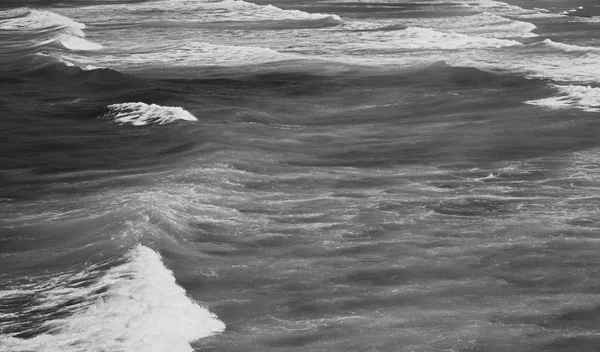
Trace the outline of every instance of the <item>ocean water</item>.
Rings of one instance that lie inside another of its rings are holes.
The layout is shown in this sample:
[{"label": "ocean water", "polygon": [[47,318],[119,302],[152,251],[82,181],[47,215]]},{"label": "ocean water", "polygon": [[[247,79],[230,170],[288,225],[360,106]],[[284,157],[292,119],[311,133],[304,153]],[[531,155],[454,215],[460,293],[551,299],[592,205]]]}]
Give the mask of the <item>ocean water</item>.
[{"label": "ocean water", "polygon": [[143,1],[99,0],[23,1],[0,3],[0,352],[366,351],[449,351],[471,352],[598,351],[600,344],[600,138],[600,4],[594,0],[311,0],[165,0]]}]

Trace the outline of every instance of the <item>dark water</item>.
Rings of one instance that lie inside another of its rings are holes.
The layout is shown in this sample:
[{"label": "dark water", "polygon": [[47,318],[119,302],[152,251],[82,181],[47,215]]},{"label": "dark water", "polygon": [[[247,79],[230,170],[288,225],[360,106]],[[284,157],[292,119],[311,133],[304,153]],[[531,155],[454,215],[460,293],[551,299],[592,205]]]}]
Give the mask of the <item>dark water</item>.
[{"label": "dark water", "polygon": [[0,351],[596,351],[600,341],[599,235],[600,165],[599,9],[595,1],[349,1],[169,1],[28,1],[1,5],[0,23]]}]

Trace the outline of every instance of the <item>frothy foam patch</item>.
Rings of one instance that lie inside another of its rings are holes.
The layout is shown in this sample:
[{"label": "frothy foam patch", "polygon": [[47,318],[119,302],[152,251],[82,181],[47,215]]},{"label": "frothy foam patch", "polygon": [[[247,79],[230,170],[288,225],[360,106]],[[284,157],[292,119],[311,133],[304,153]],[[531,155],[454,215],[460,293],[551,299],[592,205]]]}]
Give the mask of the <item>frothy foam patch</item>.
[{"label": "frothy foam patch", "polygon": [[151,124],[166,124],[178,120],[197,121],[197,118],[187,111],[180,107],[174,107],[162,106],[154,104],[149,105],[144,103],[139,102],[137,103],[128,103],[114,104],[107,107],[108,111],[101,117],[105,119],[111,119],[120,124],[131,124],[137,126],[141,126]]},{"label": "frothy foam patch", "polygon": [[[70,316],[45,322],[51,331],[27,340],[13,337],[0,337],[1,350],[16,352],[35,351],[45,352],[108,351],[137,352],[141,351],[156,352],[172,351],[177,352],[189,352],[193,351],[190,345],[192,341],[223,331],[226,327],[217,317],[188,298],[184,289],[177,285],[172,272],[164,266],[159,255],[148,247],[139,245],[128,254],[128,262],[110,269],[92,288],[108,288],[95,302]],[[66,293],[71,298],[89,299],[89,289],[73,290]]]},{"label": "frothy foam patch", "polygon": [[600,112],[600,88],[586,86],[570,85],[566,86],[554,85],[555,88],[559,90],[559,94],[553,97],[529,101],[525,102],[528,104],[541,106],[553,109],[578,108],[590,112]]}]

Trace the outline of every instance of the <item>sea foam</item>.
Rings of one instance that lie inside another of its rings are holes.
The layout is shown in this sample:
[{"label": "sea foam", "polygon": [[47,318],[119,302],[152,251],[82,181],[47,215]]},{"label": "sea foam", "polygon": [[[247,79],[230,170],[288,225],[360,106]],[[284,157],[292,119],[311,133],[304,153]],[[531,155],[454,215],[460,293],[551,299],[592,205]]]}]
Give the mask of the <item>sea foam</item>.
[{"label": "sea foam", "polygon": [[128,103],[112,104],[107,107],[108,111],[101,117],[105,119],[111,119],[120,124],[131,124],[137,126],[141,126],[151,124],[166,124],[178,120],[197,121],[197,118],[181,107],[176,107],[162,106],[154,104],[147,104],[139,102],[135,103]]},{"label": "sea foam", "polygon": [[110,269],[92,286],[85,288],[54,288],[44,296],[44,292],[37,293],[44,298],[42,303],[49,306],[58,305],[67,300],[89,300],[92,291],[102,291],[95,301],[69,316],[48,321],[43,324],[51,330],[46,333],[27,339],[12,337],[0,337],[0,350],[15,352],[35,351],[44,352],[93,352],[108,351],[131,352],[162,352],[166,351],[181,352],[192,352],[190,342],[223,331],[226,327],[216,316],[187,297],[185,290],[177,285],[172,272],[163,265],[160,255],[148,247],[139,245],[128,253],[127,262]]}]

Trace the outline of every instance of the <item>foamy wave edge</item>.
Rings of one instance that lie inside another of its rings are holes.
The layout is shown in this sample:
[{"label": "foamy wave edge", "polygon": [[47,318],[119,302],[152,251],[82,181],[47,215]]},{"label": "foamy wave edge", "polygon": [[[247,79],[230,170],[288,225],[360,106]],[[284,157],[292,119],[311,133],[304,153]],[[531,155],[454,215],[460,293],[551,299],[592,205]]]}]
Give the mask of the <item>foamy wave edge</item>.
[{"label": "foamy wave edge", "polygon": [[135,126],[142,126],[152,124],[167,124],[178,120],[197,121],[197,118],[181,107],[176,107],[162,106],[154,104],[149,105],[141,102],[131,103],[126,103],[114,104],[107,106],[107,112],[100,118],[105,119],[110,119],[119,124],[131,124]]},{"label": "foamy wave edge", "polygon": [[225,325],[213,314],[190,299],[183,288],[177,285],[172,272],[163,265],[160,255],[151,249],[141,244],[128,253],[128,262],[111,269],[91,288],[83,289],[80,295],[88,297],[90,289],[107,287],[107,291],[91,305],[69,317],[46,322],[51,332],[28,339],[22,339],[11,337],[0,337],[0,350],[16,352],[34,351],[47,352],[112,351],[135,352],[141,351],[152,352],[192,352],[191,342],[225,330]]},{"label": "foamy wave edge", "polygon": [[557,85],[553,85],[554,88],[558,89],[559,93],[553,97],[536,100],[526,101],[525,103],[532,105],[540,106],[555,110],[557,109],[576,108],[589,112],[600,112],[600,88],[587,86],[569,85],[565,86]]}]

